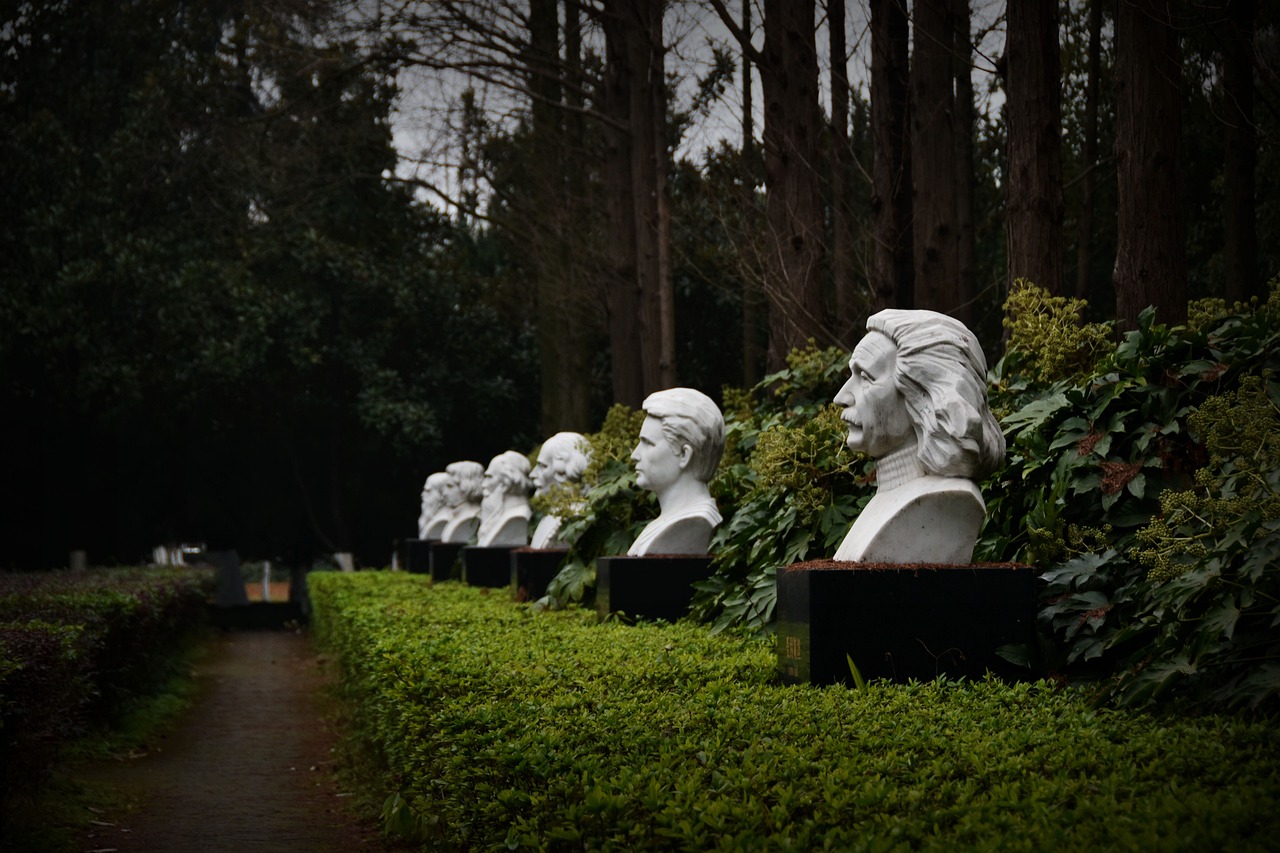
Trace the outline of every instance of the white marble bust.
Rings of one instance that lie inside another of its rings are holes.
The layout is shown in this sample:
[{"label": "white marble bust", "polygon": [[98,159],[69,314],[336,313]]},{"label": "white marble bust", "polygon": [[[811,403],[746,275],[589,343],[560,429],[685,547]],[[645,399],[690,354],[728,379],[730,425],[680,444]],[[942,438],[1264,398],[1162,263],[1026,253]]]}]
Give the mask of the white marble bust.
[{"label": "white marble bust", "polygon": [[478,545],[484,547],[507,546],[522,546],[528,544],[528,532],[531,510],[528,497],[530,484],[529,477],[530,466],[527,457],[515,451],[506,451],[492,459],[482,479],[482,497],[478,534]]},{"label": "white marble bust", "polygon": [[477,530],[482,496],[482,484],[485,468],[475,461],[458,461],[445,466],[449,478],[442,490],[445,502],[450,510],[450,515],[441,533],[441,541],[449,543],[465,543],[471,540]]},{"label": "white marble bust", "polygon": [[[584,436],[575,432],[560,432],[547,439],[540,450],[537,462],[532,471],[532,480],[535,488],[534,497],[545,495],[550,489],[559,486],[575,487],[579,484],[589,462],[588,445]],[[563,520],[557,515],[546,515],[539,522],[534,531],[530,544],[532,548],[547,549],[568,547],[557,537]]]},{"label": "white marble bust", "polygon": [[642,404],[647,416],[642,426],[638,444],[630,456],[636,462],[637,485],[656,494],[660,508],[659,517],[647,525],[629,549],[628,556],[687,554],[705,554],[713,531],[722,519],[708,488],[724,450],[725,424],[720,408],[702,392],[688,388],[673,388],[651,394]]},{"label": "white marble bust", "polygon": [[424,483],[421,498],[421,510],[418,522],[419,540],[440,539],[452,509],[445,503],[443,490],[450,476],[442,471],[428,476]]},{"label": "white marble bust", "polygon": [[1005,458],[1005,440],[987,402],[986,361],[974,335],[958,320],[932,311],[891,309],[877,313],[867,320],[868,332],[855,349],[850,360],[850,378],[835,397],[848,428],[847,445],[876,459],[877,492],[856,520],[835,554],[835,560],[877,563],[968,564],[985,514],[985,505],[975,482],[995,470]]}]

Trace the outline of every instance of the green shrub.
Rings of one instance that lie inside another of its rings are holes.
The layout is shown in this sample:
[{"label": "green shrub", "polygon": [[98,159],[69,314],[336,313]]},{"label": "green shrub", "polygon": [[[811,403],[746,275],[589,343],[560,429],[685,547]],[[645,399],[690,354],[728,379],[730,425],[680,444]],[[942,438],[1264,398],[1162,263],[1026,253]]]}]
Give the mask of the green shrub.
[{"label": "green shrub", "polygon": [[164,568],[0,574],[0,806],[16,792],[38,787],[63,745],[90,730],[110,726],[170,677],[184,637],[204,623],[204,605],[214,583],[211,573],[201,570]]},{"label": "green shrub", "polygon": [[[1248,424],[1247,437],[1233,427],[1231,441],[1251,455],[1280,441],[1275,418],[1261,415],[1271,405],[1260,399],[1256,376],[1280,366],[1280,288],[1256,311],[1212,316],[1202,305],[1195,327],[1166,327],[1153,323],[1151,311],[1085,377],[1042,384],[1006,370],[1029,359],[1013,352],[995,370],[994,403],[1000,409],[1009,447],[1009,464],[984,486],[989,517],[977,552],[987,559],[1025,560],[1044,569],[1041,620],[1045,635],[1043,665],[1098,680],[1100,697],[1133,704],[1180,698],[1211,703],[1276,703],[1280,696],[1270,624],[1274,593],[1261,507],[1270,499],[1255,490],[1247,500],[1241,490],[1265,482],[1236,473],[1245,463],[1215,449],[1212,424]],[[1246,639],[1220,624],[1246,609],[1257,616],[1244,622]],[[1238,395],[1252,387],[1253,410]],[[1186,513],[1212,512],[1208,524]]]},{"label": "green shrub", "polygon": [[1078,694],[1049,684],[953,683],[871,684],[864,689],[785,687],[774,684],[775,653],[767,641],[693,625],[601,624],[581,609],[539,614],[482,590],[451,584],[431,586],[419,576],[367,573],[310,577],[316,637],[338,657],[359,732],[386,764],[384,819],[437,849],[752,849],[764,850],[995,849],[1270,849],[1280,825],[1274,805],[1280,792],[1280,732],[1266,722],[1214,716],[1172,719],[1095,708]]}]

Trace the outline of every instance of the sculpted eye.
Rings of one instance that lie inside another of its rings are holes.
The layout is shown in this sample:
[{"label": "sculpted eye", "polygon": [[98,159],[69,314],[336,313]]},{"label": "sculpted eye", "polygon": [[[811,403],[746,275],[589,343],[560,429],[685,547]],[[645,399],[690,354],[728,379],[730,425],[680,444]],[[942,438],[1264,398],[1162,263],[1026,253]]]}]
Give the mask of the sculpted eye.
[{"label": "sculpted eye", "polygon": [[868,373],[864,370],[859,370],[858,372],[859,378],[865,382],[875,382],[874,378]]}]

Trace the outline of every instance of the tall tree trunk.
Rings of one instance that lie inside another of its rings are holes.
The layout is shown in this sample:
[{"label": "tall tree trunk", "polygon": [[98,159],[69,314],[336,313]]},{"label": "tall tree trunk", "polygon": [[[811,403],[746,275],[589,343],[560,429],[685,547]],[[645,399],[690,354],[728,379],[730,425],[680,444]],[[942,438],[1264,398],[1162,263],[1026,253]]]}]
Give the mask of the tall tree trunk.
[{"label": "tall tree trunk", "polygon": [[1257,151],[1257,139],[1254,122],[1253,48],[1256,14],[1255,0],[1226,0],[1222,88],[1224,100],[1222,114],[1227,125],[1226,136],[1224,222],[1225,281],[1224,294],[1229,303],[1263,295],[1262,282],[1258,273],[1255,196]]},{"label": "tall tree trunk", "polygon": [[1100,91],[1102,14],[1100,2],[1093,2],[1089,9],[1089,40],[1087,48],[1087,74],[1084,111],[1083,167],[1081,205],[1077,233],[1077,262],[1075,294],[1078,299],[1089,299],[1091,292],[1091,269],[1093,261],[1093,226],[1098,157],[1098,114]]},{"label": "tall tree trunk", "polygon": [[[752,31],[751,1],[745,0],[741,5],[740,27],[747,43],[741,50],[742,72],[742,154],[743,168],[741,218],[745,236],[756,215],[755,186],[754,182],[756,150],[754,135],[752,60],[749,44]],[[759,286],[759,279],[754,270],[744,270],[742,277],[742,306],[743,362],[742,367],[743,387],[751,388],[760,380],[763,350],[760,331],[763,296]]]},{"label": "tall tree trunk", "polygon": [[872,212],[874,219],[874,253],[872,271],[872,309],[913,308],[914,280],[911,193],[911,148],[909,114],[909,26],[905,0],[870,0],[872,52],[871,89],[872,131],[874,146]]},{"label": "tall tree trunk", "polygon": [[606,162],[604,170],[607,224],[604,252],[606,259],[606,299],[614,401],[639,409],[645,395],[645,384],[641,358],[640,309],[640,292],[637,279],[636,214],[629,126],[631,112],[632,70],[627,45],[629,22],[621,7],[621,0],[606,5],[600,20],[605,37],[606,57],[602,111],[608,120],[604,124]]},{"label": "tall tree trunk", "polygon": [[536,289],[536,309],[541,387],[541,429],[546,434],[559,430],[566,415],[564,391],[572,382],[566,362],[568,340],[563,333],[564,313],[570,301],[565,285],[565,269],[562,264],[565,223],[559,218],[565,214],[560,186],[562,139],[559,104],[560,98],[557,0],[531,0],[529,8],[529,40],[525,59],[531,95],[530,173],[531,189],[526,216],[538,210],[556,210],[558,215],[534,218],[531,223],[535,244],[532,248]]},{"label": "tall tree trunk", "polygon": [[831,271],[834,296],[834,332],[836,340],[848,346],[855,343],[858,301],[854,292],[852,269],[852,214],[849,195],[850,144],[848,134],[850,90],[847,61],[845,0],[826,0],[828,13],[829,48],[831,60],[830,88],[831,94],[830,170],[831,176]]},{"label": "tall tree trunk", "polygon": [[579,261],[582,237],[590,231],[588,195],[584,171],[579,165],[585,161],[586,149],[582,91],[584,85],[582,64],[581,20],[577,0],[564,0],[564,100],[570,109],[562,116],[564,145],[559,159],[562,178],[563,200],[561,207],[567,214],[567,230],[560,242],[560,268],[564,270],[564,285],[568,301],[562,314],[561,331],[562,339],[561,413],[556,427],[545,429],[547,435],[563,430],[584,431],[591,427],[590,382],[593,341],[599,316],[590,293],[591,283]]},{"label": "tall tree trunk", "polygon": [[621,0],[627,22],[625,34],[628,65],[631,70],[628,121],[633,190],[631,198],[635,208],[637,278],[640,305],[639,324],[641,365],[645,394],[675,385],[674,321],[670,250],[670,223],[665,136],[665,88],[662,31],[663,0]]},{"label": "tall tree trunk", "polygon": [[976,328],[978,316],[977,295],[975,168],[975,151],[976,115],[972,77],[972,39],[970,35],[970,13],[968,0],[951,0],[951,13],[953,41],[953,70],[955,81],[956,121],[956,171],[957,179],[956,214],[958,248],[958,303],[953,315],[971,328]]},{"label": "tall tree trunk", "polygon": [[759,63],[765,106],[765,124],[763,140],[765,150],[766,212],[772,273],[767,276],[766,290],[770,311],[769,363],[772,370],[782,366],[788,353],[811,338],[830,341],[826,328],[821,270],[823,222],[819,171],[821,118],[819,103],[814,0],[764,0],[764,49]]},{"label": "tall tree trunk", "polygon": [[1062,277],[1062,223],[1064,203],[1062,185],[1060,74],[1057,3],[1011,3],[1008,8],[1008,21],[1006,78],[1008,138],[1007,203],[1007,283],[1011,285],[1015,278],[1025,278],[1057,295],[1064,293]]},{"label": "tall tree trunk", "polygon": [[1172,0],[1126,0],[1119,4],[1116,25],[1116,68],[1117,86],[1115,155],[1117,170],[1117,253],[1113,275],[1120,328],[1135,327],[1140,311],[1153,305],[1158,321],[1173,324],[1187,320],[1187,269],[1185,253],[1185,233],[1179,165],[1180,105],[1180,63],[1178,38],[1172,22]]},{"label": "tall tree trunk", "polygon": [[953,311],[959,302],[959,246],[956,216],[956,123],[952,66],[953,29],[947,0],[917,0],[915,7],[913,53],[911,72],[912,107],[911,111],[915,273],[915,307],[947,313]]}]

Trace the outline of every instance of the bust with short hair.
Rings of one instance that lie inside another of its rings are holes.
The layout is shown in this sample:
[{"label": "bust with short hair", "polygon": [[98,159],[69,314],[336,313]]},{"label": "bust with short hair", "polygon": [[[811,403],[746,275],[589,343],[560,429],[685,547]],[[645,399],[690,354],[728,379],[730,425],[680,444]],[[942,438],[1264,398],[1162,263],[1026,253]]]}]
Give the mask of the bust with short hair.
[{"label": "bust with short hair", "polygon": [[528,543],[528,525],[531,515],[528,497],[530,484],[529,475],[530,467],[527,457],[515,451],[506,451],[492,459],[482,479],[482,497],[478,535],[478,545],[482,547],[522,546]]},{"label": "bust with short hair", "polygon": [[[575,432],[560,432],[547,439],[540,450],[536,464],[533,469],[532,478],[535,489],[534,497],[542,496],[555,487],[578,488],[589,461],[588,445],[584,436]],[[548,514],[542,518],[534,531],[530,545],[534,548],[548,549],[568,547],[557,537],[563,520],[559,516]]]},{"label": "bust with short hair", "polygon": [[444,501],[443,489],[450,476],[443,472],[437,472],[428,476],[424,482],[421,497],[421,509],[418,522],[419,540],[440,539],[444,528],[453,510]]},{"label": "bust with short hair", "polygon": [[850,377],[835,397],[848,428],[847,445],[876,459],[877,493],[857,518],[835,554],[835,560],[874,563],[968,564],[985,514],[985,505],[976,483],[1000,466],[1005,454],[1005,439],[987,401],[986,359],[972,332],[956,319],[932,311],[888,309],[867,319],[867,333],[850,356]]},{"label": "bust with short hair", "polygon": [[479,516],[482,497],[482,483],[485,471],[483,466],[473,461],[459,461],[448,465],[445,472],[449,477],[442,490],[445,502],[450,510],[450,516],[441,534],[442,541],[449,543],[466,543],[474,536],[479,523]]},{"label": "bust with short hair", "polygon": [[725,423],[719,407],[705,394],[691,388],[673,388],[651,394],[642,406],[647,416],[642,426],[638,444],[630,456],[636,462],[637,485],[656,494],[660,508],[660,516],[645,527],[628,551],[629,556],[685,554],[706,554],[713,530],[722,520],[708,487],[724,451]]}]

